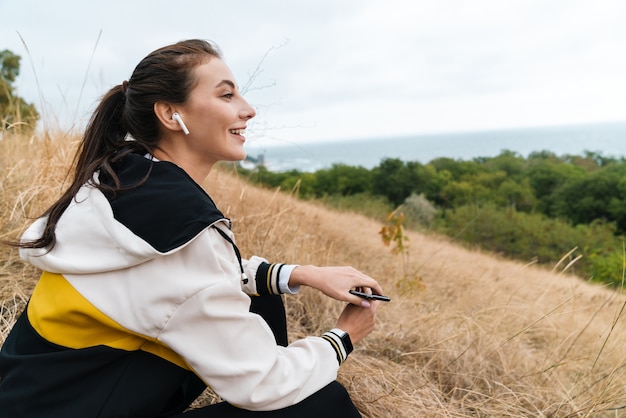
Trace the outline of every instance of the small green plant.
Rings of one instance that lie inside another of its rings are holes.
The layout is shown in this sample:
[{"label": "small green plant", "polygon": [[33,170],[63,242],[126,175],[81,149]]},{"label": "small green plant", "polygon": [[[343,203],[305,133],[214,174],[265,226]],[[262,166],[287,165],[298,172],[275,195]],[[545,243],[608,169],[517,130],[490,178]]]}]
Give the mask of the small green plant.
[{"label": "small green plant", "polygon": [[402,257],[403,277],[396,283],[396,287],[403,292],[414,290],[419,290],[424,288],[423,282],[419,277],[416,272],[410,273],[409,254],[409,237],[406,235],[404,226],[405,216],[403,212],[399,212],[398,208],[387,215],[386,220],[379,233],[385,246],[389,246],[394,245],[391,249],[392,253],[398,254]]},{"label": "small green plant", "polygon": [[403,212],[400,212],[396,209],[387,215],[385,222],[379,233],[381,236],[385,246],[390,246],[392,242],[396,245],[390,250],[395,254],[406,254],[408,251],[408,245],[409,239],[404,232],[404,226],[405,216]]}]

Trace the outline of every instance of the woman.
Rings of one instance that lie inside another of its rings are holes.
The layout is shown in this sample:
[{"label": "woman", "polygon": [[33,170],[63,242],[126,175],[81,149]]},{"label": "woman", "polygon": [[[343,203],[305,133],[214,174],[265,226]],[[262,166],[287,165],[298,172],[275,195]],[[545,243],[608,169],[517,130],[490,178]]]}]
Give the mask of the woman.
[{"label": "woman", "polygon": [[[75,176],[69,189],[21,236],[20,256],[44,271],[23,314],[18,320],[0,351],[0,417],[199,417],[360,417],[344,388],[335,381],[338,369],[357,342],[373,331],[377,302],[368,303],[348,292],[356,288],[383,294],[377,281],[349,267],[324,267],[271,264],[259,257],[242,260],[227,220],[200,186],[216,162],[243,160],[246,124],[256,113],[239,93],[235,80],[216,47],[203,40],[188,40],[156,50],[140,62],[129,79],[106,93],[90,120],[77,155]],[[303,284],[317,289],[331,297],[348,303],[333,330],[288,344],[281,293],[296,293]],[[219,404],[183,412],[208,385],[225,401]]]}]

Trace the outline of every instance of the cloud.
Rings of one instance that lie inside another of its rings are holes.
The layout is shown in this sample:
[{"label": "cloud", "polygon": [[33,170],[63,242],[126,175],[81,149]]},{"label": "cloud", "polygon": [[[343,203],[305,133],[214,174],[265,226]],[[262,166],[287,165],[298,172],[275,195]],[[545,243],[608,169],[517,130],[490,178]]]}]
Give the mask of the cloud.
[{"label": "cloud", "polygon": [[[13,50],[24,57],[18,85],[19,93],[31,101],[44,104],[49,114],[66,124],[83,122],[100,96],[109,88],[128,78],[137,62],[153,49],[184,38],[195,37],[213,39],[222,47],[226,61],[242,86],[255,74],[254,84],[247,97],[259,109],[257,141],[300,141],[528,126],[626,119],[622,102],[626,92],[626,24],[626,3],[620,0],[551,0],[522,0],[511,2],[492,0],[389,1],[361,0],[298,2],[271,0],[260,2],[240,0],[225,2],[148,0],[93,2],[75,0],[0,2],[0,16],[11,16],[10,22],[0,28],[1,47]],[[28,52],[22,44],[18,32],[27,44]],[[260,72],[253,73],[261,61]]]}]

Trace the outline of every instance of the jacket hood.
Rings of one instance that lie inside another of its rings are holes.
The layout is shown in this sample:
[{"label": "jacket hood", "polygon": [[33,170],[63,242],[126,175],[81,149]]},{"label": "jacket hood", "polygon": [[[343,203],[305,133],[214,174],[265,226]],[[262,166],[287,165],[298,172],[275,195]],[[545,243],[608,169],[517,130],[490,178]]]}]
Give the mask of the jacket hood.
[{"label": "jacket hood", "polygon": [[[99,272],[124,268],[139,264],[161,254],[151,246],[115,219],[108,201],[100,191],[92,187],[84,186],[58,221],[55,231],[57,244],[49,251],[45,249],[20,249],[20,256],[40,269],[56,273],[71,273],[78,274]],[[22,236],[23,242],[40,238],[48,218],[40,218],[30,226]]]},{"label": "jacket hood", "polygon": [[[210,196],[181,169],[170,162],[156,162],[136,154],[130,154],[113,166],[122,186],[122,190],[114,194],[102,192],[97,186],[99,182],[98,173],[94,175],[93,184],[87,184],[82,187],[60,218],[55,228],[56,244],[52,249],[20,249],[20,256],[42,270],[59,273],[87,274],[127,268],[178,250],[186,245],[204,229],[219,221],[231,224],[217,208]],[[22,234],[22,241],[30,241],[40,237],[47,221],[46,217],[37,220]],[[102,183],[109,182],[103,178]]]}]

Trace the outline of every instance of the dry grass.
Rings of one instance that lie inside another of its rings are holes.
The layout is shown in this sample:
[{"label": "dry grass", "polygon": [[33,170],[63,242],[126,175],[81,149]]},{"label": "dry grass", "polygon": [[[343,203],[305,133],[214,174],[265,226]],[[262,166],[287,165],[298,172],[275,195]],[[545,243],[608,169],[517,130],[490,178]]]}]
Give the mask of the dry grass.
[{"label": "dry grass", "polygon": [[[554,273],[461,248],[440,237],[410,233],[409,279],[399,257],[384,247],[378,234],[380,224],[355,214],[339,213],[294,198],[288,194],[258,189],[222,170],[215,170],[205,185],[223,211],[233,219],[239,245],[245,255],[260,254],[271,260],[324,265],[352,265],[379,279],[393,301],[380,308],[377,330],[360,344],[340,372],[340,379],[348,388],[365,417],[616,417],[626,413],[626,338],[623,313],[625,296],[564,274]],[[60,193],[72,149],[72,139],[59,135],[31,141],[27,138],[6,137],[0,141],[0,166],[4,174],[0,184],[1,236],[14,236]],[[38,273],[20,262],[14,250],[3,248],[0,253],[0,307],[2,316],[0,342],[4,339],[17,311],[21,310]],[[287,298],[291,338],[320,333],[333,325],[342,305],[305,289],[299,296]],[[208,392],[203,401],[212,399]]]}]

